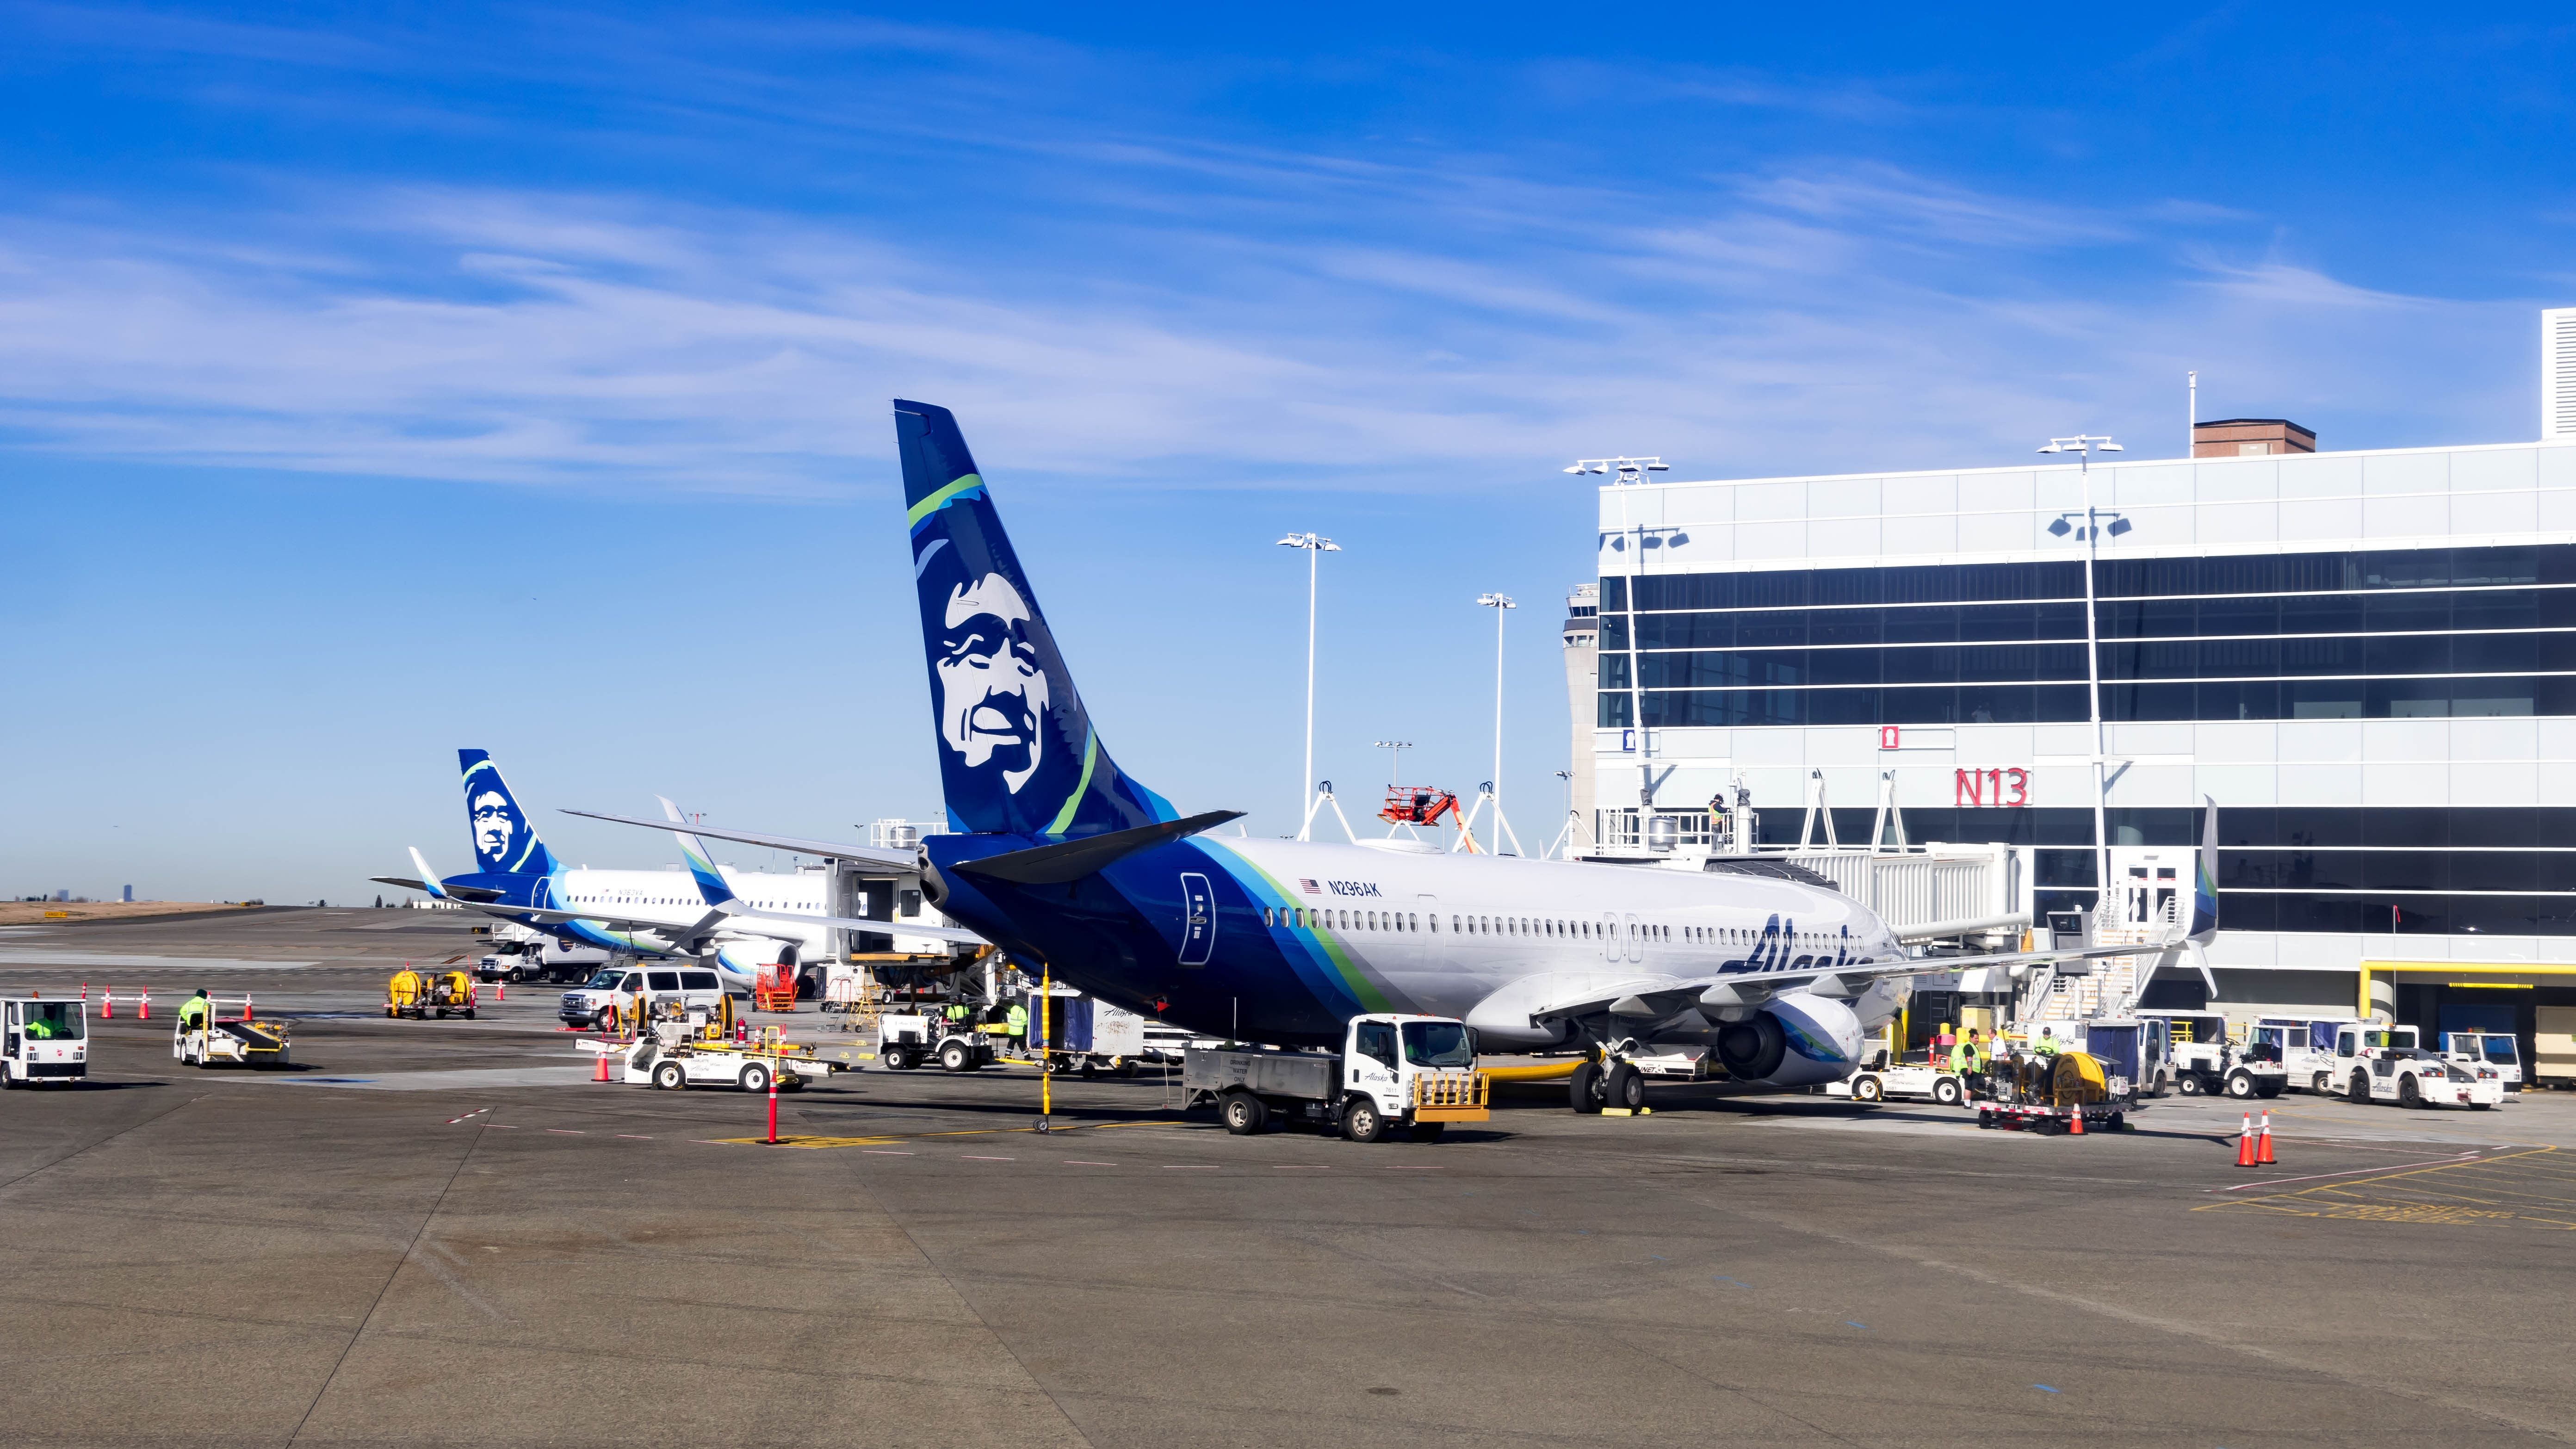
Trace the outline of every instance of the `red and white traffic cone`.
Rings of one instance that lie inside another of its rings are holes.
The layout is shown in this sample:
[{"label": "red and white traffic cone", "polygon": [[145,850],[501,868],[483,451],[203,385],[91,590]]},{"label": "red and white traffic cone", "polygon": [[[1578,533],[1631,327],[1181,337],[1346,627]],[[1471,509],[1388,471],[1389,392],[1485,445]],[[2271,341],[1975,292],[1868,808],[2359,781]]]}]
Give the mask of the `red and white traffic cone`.
[{"label": "red and white traffic cone", "polygon": [[85,1005],[88,999],[88,987],[85,980],[80,987],[80,1000]]},{"label": "red and white traffic cone", "polygon": [[113,1020],[113,1003],[114,997],[112,988],[102,992],[102,1020]]},{"label": "red and white traffic cone", "polygon": [[144,1020],[150,1020],[148,984],[141,992],[140,1000],[139,1019]]},{"label": "red and white traffic cone", "polygon": [[2268,1110],[2266,1108],[2260,1129],[2254,1161],[2256,1165],[2275,1165],[2273,1139]]},{"label": "red and white traffic cone", "polygon": [[593,1081],[600,1083],[609,1083],[611,1079],[608,1066],[609,1052],[603,1051],[598,1054],[596,1071]]},{"label": "red and white traffic cone", "polygon": [[2250,1112],[2245,1114],[2241,1128],[2236,1161],[2235,1165],[2239,1167],[2250,1167],[2256,1165],[2255,1150]]},{"label": "red and white traffic cone", "polygon": [[2086,1135],[2084,1106],[2079,1102],[2073,1106],[2069,1129],[2069,1135]]},{"label": "red and white traffic cone", "polygon": [[506,1001],[506,976],[495,979],[496,990],[496,1003]]}]

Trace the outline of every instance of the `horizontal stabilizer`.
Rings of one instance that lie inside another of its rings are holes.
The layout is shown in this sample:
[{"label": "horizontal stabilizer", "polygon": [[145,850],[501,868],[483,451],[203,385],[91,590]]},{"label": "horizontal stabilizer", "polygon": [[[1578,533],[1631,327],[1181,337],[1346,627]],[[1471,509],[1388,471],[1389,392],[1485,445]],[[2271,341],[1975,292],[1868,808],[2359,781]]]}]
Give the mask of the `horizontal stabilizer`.
[{"label": "horizontal stabilizer", "polygon": [[[692,829],[697,836],[759,846],[797,854],[815,856],[895,869],[910,869],[918,863],[914,851],[885,849],[779,835],[711,829],[701,826]],[[561,813],[660,830],[672,830],[672,822],[568,809]]]},{"label": "horizontal stabilizer", "polygon": [[423,881],[409,878],[389,877],[373,877],[369,879],[373,882],[397,887],[427,892],[427,886]]},{"label": "horizontal stabilizer", "polygon": [[1065,842],[958,863],[952,869],[965,874],[1022,885],[1065,884],[1099,872],[1124,857],[1159,844],[1189,836],[1243,816],[1243,811],[1211,811],[1177,820],[1160,822]]}]

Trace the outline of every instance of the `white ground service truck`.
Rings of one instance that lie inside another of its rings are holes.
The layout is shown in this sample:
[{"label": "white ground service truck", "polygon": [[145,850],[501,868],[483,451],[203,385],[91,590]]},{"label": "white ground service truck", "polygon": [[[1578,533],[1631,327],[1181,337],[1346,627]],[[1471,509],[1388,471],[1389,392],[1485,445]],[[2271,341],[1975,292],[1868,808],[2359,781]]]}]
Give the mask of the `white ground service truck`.
[{"label": "white ground service truck", "polygon": [[56,1081],[71,1084],[86,1076],[86,1007],[78,1000],[27,998],[0,998],[0,1087],[16,1088]]},{"label": "white ground service truck", "polygon": [[2279,1051],[2290,1082],[2321,1096],[2345,1095],[2357,1061],[2366,1061],[2370,1054],[2383,1050],[2414,1050],[2420,1045],[2417,1029],[2374,1018],[2259,1018],[2249,1032],[2249,1050],[2263,1052]]},{"label": "white ground service truck", "polygon": [[1184,1108],[1215,1106],[1228,1132],[1243,1136],[1265,1130],[1276,1118],[1309,1123],[1361,1143],[1375,1143],[1399,1129],[1420,1143],[1436,1140],[1451,1122],[1481,1122],[1489,1119],[1489,1080],[1476,1070],[1473,1034],[1456,1019],[1396,1014],[1368,1014],[1351,1019],[1339,1053],[1236,1046],[1186,1049],[1183,1065]]},{"label": "white ground service truck", "polygon": [[2456,1065],[2490,1067],[2497,1071],[2507,1095],[2519,1094],[2524,1084],[2517,1038],[2510,1032],[2473,1031],[2453,1031],[2443,1034],[2443,1053],[2445,1058]]}]

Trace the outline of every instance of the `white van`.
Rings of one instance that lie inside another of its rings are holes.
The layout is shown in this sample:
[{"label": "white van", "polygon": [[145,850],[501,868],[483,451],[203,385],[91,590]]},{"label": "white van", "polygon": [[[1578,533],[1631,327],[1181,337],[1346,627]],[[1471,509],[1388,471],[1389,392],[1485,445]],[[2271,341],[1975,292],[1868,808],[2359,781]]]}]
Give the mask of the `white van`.
[{"label": "white van", "polygon": [[639,995],[655,1002],[678,1001],[687,1009],[714,1012],[726,993],[716,972],[708,968],[668,964],[611,966],[596,973],[586,984],[563,994],[558,1017],[569,1026],[606,1030],[621,1016],[631,1016]]}]

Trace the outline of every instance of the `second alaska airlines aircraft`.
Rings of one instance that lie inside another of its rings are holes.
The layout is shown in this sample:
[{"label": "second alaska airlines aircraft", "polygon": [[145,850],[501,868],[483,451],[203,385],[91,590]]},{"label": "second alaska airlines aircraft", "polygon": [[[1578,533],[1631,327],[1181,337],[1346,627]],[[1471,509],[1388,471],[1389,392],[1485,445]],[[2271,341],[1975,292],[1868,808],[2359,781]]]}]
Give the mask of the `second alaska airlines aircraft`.
[{"label": "second alaska airlines aircraft", "polygon": [[[1894,1012],[1898,978],[1977,965],[2019,970],[2072,957],[2147,954],[2183,944],[1911,960],[1888,924],[1847,895],[1786,880],[1442,852],[1404,841],[1343,845],[1202,835],[1241,812],[1180,813],[1117,766],[1090,718],[951,413],[900,400],[893,407],[950,833],[922,842],[925,887],[937,908],[1034,967],[1107,1000],[1207,1033],[1282,1044],[1339,1044],[1351,1015],[1389,1010],[1463,1017],[1490,1046],[1529,1049],[1600,1047],[1611,1056],[1660,1043],[1707,1045],[1739,1082],[1787,1088],[1842,1079],[1855,1070],[1861,1034]],[[2203,941],[2215,926],[2214,871],[2205,845],[2189,935]],[[1604,1092],[1635,1091],[1633,1068],[1625,1084],[1579,1075],[1576,1107],[1597,1108]],[[749,843],[789,845],[776,837],[705,831]]]},{"label": "second alaska airlines aircraft", "polygon": [[[420,878],[377,877],[378,882],[416,889],[475,911],[554,933],[567,942],[637,955],[709,958],[730,987],[748,991],[760,967],[820,960],[828,953],[827,932],[835,927],[944,942],[973,937],[936,926],[830,917],[824,876],[728,871],[712,862],[669,800],[660,801],[688,866],[685,872],[564,867],[546,847],[485,750],[460,749],[459,763],[477,871],[441,879],[413,849]],[[908,870],[916,863],[913,853],[800,841],[798,853],[830,855]]]}]

